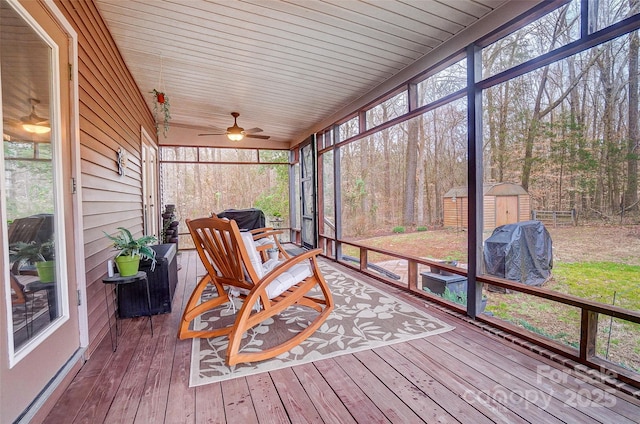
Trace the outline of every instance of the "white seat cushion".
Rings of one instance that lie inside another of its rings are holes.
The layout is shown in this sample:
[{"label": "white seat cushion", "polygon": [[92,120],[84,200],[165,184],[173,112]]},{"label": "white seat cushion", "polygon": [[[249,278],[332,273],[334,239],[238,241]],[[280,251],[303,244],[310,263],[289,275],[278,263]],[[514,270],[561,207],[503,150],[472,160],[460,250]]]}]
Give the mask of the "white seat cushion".
[{"label": "white seat cushion", "polygon": [[271,283],[270,283],[266,289],[267,296],[272,299],[280,295],[294,285],[300,282],[306,278],[312,275],[310,267],[307,263],[299,263],[294,265],[280,275]]},{"label": "white seat cushion", "polygon": [[[265,273],[262,264],[262,260],[256,248],[255,242],[251,233],[247,232],[241,232],[241,237],[247,251],[249,255],[250,261],[259,279],[263,277]],[[248,278],[248,275],[245,276]]]},{"label": "white seat cushion", "polygon": [[[280,295],[294,285],[300,282],[313,274],[308,263],[298,263],[289,268],[276,278],[266,289],[267,296],[271,299]],[[282,262],[270,260],[263,264],[260,256],[256,248],[255,242],[252,235],[248,232],[242,232],[241,237],[250,258],[251,263],[257,275],[261,279],[274,268]]]}]

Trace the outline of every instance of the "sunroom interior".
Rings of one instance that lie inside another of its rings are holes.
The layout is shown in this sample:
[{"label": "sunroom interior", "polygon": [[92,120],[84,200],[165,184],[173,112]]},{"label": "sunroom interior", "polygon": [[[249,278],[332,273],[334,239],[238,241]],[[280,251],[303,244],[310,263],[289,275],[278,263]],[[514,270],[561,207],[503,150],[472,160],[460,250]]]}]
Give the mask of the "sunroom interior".
[{"label": "sunroom interior", "polygon": [[[76,331],[82,359],[100,356],[112,323],[101,282],[112,254],[104,235],[121,226],[168,241],[166,212],[178,223],[173,237],[184,258],[193,256],[193,242],[184,221],[233,209],[260,209],[268,226],[282,230],[282,241],[307,249],[320,248],[326,259],[373,280],[381,287],[428,302],[446,313],[563,364],[566,360],[602,374],[633,400],[640,396],[640,300],[635,293],[640,283],[640,215],[638,186],[640,5],[637,1],[478,1],[447,5],[437,2],[374,2],[370,3],[296,2],[197,3],[95,0],[90,2],[44,1],[79,34],[75,72],[78,86],[76,110],[77,148],[68,147],[79,160],[71,173],[46,167],[59,152],[47,132],[20,139],[8,127],[28,118],[38,125],[56,116],[55,97],[35,93],[52,87],[32,87],[18,95],[4,84],[12,76],[3,60],[3,113],[6,118],[26,97],[28,109],[3,120],[4,169],[12,172],[2,187],[4,199],[19,199],[2,207],[4,222],[45,214],[54,218],[54,228],[75,228],[56,257],[66,259],[79,277],[75,285],[30,294],[50,311],[36,320],[31,308],[9,302],[11,225],[4,226],[6,316],[0,324],[12,330],[3,345],[7,377],[19,372],[57,330]],[[487,272],[487,241],[501,225],[523,225],[535,217],[543,223],[554,244],[545,279],[532,285]],[[18,190],[31,178],[42,192],[54,191],[61,178],[72,180],[83,197],[72,206],[82,225],[56,213],[66,199],[53,196],[20,209],[20,199],[43,198],[43,194]],[[59,420],[63,404],[37,411],[49,379],[43,378],[6,416],[12,419]],[[466,282],[462,293],[434,293],[430,283],[443,277]],[[227,134],[234,124],[247,129],[242,139],[233,141]],[[503,184],[518,187],[501,195],[487,190]],[[20,9],[20,2],[5,0],[2,10]],[[59,295],[54,314],[46,295]],[[34,278],[25,273],[20,280],[28,290]],[[77,328],[65,329],[63,321],[77,319]],[[73,302],[82,306],[74,319]],[[454,225],[445,217],[453,211]]]}]

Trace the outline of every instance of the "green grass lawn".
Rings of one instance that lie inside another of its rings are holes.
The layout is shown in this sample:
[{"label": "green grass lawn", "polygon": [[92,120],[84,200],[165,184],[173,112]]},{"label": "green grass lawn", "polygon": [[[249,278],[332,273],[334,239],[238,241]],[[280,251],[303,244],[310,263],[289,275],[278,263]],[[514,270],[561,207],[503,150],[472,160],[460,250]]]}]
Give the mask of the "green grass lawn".
[{"label": "green grass lawn", "polygon": [[610,262],[584,262],[580,263],[559,263],[554,266],[553,273],[555,284],[551,289],[607,304],[612,304],[615,296],[615,305],[632,310],[640,310],[640,266],[636,266]]},{"label": "green grass lawn", "polygon": [[[615,295],[615,305],[634,311],[640,310],[640,266],[628,265],[610,262],[583,262],[581,263],[555,263],[553,270],[553,279],[544,286],[552,290],[607,304],[613,304]],[[576,308],[519,293],[495,296],[499,301],[491,302],[487,309],[497,317],[514,323],[546,337],[577,348],[579,344],[580,310]],[[640,372],[640,325],[619,320],[612,320],[606,316],[600,316],[597,347],[598,355],[602,357],[609,355],[610,359],[629,368]]]}]

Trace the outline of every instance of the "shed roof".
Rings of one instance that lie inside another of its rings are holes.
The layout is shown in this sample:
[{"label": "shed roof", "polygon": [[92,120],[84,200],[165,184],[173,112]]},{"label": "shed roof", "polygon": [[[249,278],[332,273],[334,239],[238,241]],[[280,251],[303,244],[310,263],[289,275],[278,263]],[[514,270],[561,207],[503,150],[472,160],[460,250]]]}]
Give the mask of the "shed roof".
[{"label": "shed roof", "polygon": [[[487,183],[483,185],[483,195],[503,196],[514,195],[525,195],[529,193],[520,185],[514,183],[502,182],[500,183]],[[468,197],[467,186],[458,186],[450,189],[444,196],[445,198],[462,197]]]}]

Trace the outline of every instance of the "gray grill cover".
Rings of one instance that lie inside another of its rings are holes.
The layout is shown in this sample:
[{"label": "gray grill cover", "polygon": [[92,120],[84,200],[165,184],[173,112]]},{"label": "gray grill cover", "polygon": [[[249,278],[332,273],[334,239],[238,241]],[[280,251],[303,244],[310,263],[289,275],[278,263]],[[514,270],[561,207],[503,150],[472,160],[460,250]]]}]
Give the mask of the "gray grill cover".
[{"label": "gray grill cover", "polygon": [[525,221],[517,223],[504,225],[496,228],[484,244],[484,263],[486,273],[492,275],[523,283],[532,286],[540,286],[550,277],[553,264],[552,241],[548,231],[540,221]]},{"label": "gray grill cover", "polygon": [[226,218],[231,220],[235,220],[239,228],[240,229],[251,230],[265,227],[265,216],[262,210],[252,208],[248,209],[228,209],[218,214],[217,213],[218,218]]}]

